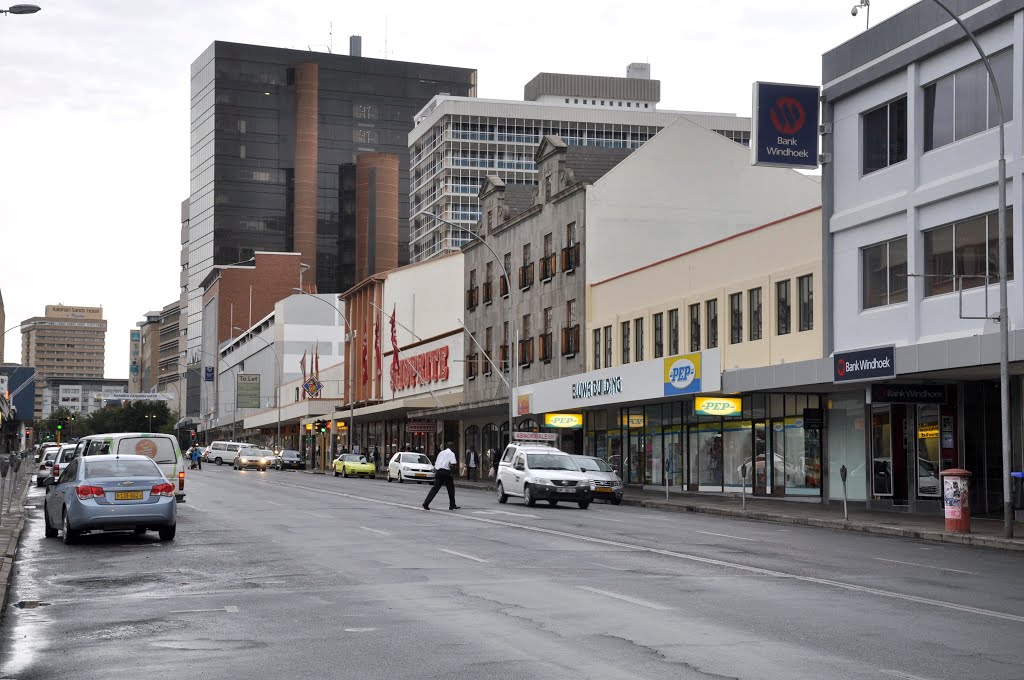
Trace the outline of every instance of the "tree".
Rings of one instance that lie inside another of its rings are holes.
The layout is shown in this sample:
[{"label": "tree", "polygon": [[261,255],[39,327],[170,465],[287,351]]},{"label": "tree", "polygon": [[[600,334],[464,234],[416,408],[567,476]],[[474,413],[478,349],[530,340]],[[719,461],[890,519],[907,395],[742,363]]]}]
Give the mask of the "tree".
[{"label": "tree", "polygon": [[154,400],[155,401],[132,401],[104,407],[89,416],[88,421],[82,429],[82,435],[123,432],[153,432],[175,434],[175,426],[180,416],[170,410],[167,402]]}]

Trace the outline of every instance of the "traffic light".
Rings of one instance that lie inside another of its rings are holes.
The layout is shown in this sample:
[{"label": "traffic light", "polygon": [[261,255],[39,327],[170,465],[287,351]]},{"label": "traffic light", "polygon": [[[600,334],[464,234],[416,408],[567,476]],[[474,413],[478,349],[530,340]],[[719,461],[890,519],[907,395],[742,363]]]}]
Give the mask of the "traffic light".
[{"label": "traffic light", "polygon": [[190,438],[193,443],[195,443],[197,439],[197,434],[195,430],[191,430],[190,433]]},{"label": "traffic light", "polygon": [[317,420],[317,429],[321,434],[325,434],[327,430],[327,421],[323,420]]}]

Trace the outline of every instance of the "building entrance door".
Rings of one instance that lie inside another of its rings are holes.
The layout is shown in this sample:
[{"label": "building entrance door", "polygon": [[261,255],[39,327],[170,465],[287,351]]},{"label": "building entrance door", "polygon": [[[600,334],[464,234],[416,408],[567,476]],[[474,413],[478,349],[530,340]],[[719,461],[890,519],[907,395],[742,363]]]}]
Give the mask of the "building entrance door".
[{"label": "building entrance door", "polygon": [[786,457],[785,434],[785,422],[782,418],[770,420],[768,433],[771,464],[770,480],[766,480],[766,484],[771,486],[773,495],[783,496],[785,492],[785,473]]}]

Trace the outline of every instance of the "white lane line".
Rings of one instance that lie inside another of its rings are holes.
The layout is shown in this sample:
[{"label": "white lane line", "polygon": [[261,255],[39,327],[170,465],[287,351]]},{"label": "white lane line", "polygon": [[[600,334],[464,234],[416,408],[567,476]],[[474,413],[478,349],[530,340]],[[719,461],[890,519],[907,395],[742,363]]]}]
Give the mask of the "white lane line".
[{"label": "white lane line", "polygon": [[902,680],[929,680],[926,678],[895,670],[886,670],[884,669],[879,672]]},{"label": "white lane line", "polygon": [[373,627],[363,627],[361,628],[345,628],[343,632],[350,632],[354,633],[363,632],[372,632],[378,630]]},{"label": "white lane line", "polygon": [[976,572],[925,564],[881,558],[875,558],[875,560],[897,564],[913,566],[937,570],[946,571],[972,575],[980,575],[980,573]]},{"label": "white lane line", "polygon": [[539,519],[539,516],[525,513],[513,512],[498,510],[482,510],[480,511],[474,511],[474,514],[485,515],[504,515],[516,517]]},{"label": "white lane line", "polygon": [[360,526],[359,528],[364,530],[386,536],[391,535],[390,532],[385,531],[372,528],[364,526]]},{"label": "white lane line", "polygon": [[280,507],[285,507],[285,505],[284,504],[275,502],[270,500],[266,500],[265,502],[269,504],[274,505]]},{"label": "white lane line", "polygon": [[[464,514],[440,513],[436,515],[450,521],[472,521],[519,529],[524,531],[569,538],[598,545],[622,548],[670,557],[706,565],[721,567],[758,575],[815,584],[843,590],[868,594],[1005,620],[1024,623],[1024,617],[997,611],[983,609],[955,603],[863,586],[827,579],[789,573],[712,558],[574,533],[541,526],[518,524],[510,521]],[[265,480],[269,483],[301,489],[318,495],[329,494],[360,501],[422,512],[421,506],[334,491],[273,480]]]},{"label": "white lane line", "polygon": [[748,538],[731,535],[702,531],[696,531],[696,533],[739,540],[758,542],[757,539]]},{"label": "white lane line", "polygon": [[466,554],[447,549],[437,549],[440,551],[452,555],[457,556],[474,561],[481,563],[486,563],[489,561],[484,559]]},{"label": "white lane line", "polygon": [[587,586],[576,586],[578,589],[634,604],[640,606],[655,610],[664,611],[670,610],[672,608],[619,594]]},{"label": "white lane line", "polygon": [[215,612],[238,613],[238,606],[226,606],[226,607],[207,609],[179,610],[168,612],[171,614],[198,613],[210,613]]},{"label": "white lane line", "polygon": [[602,517],[598,514],[598,521],[605,522],[625,523],[626,521],[627,520],[614,519]]},{"label": "white lane line", "polygon": [[601,563],[591,563],[595,566],[615,571],[626,572],[631,570],[627,568],[616,567],[608,565]]}]

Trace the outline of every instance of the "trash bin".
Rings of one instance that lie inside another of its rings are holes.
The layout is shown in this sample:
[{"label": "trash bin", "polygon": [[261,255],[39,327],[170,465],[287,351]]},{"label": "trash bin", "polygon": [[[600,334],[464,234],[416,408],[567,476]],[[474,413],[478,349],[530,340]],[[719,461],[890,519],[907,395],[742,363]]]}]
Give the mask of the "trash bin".
[{"label": "trash bin", "polygon": [[946,531],[954,533],[970,533],[969,484],[969,479],[972,473],[963,469],[948,469],[940,472],[943,484],[943,500],[945,524]]},{"label": "trash bin", "polygon": [[1024,472],[1011,472],[1011,480],[1012,486],[1011,490],[1012,508],[1016,511],[1024,511]]}]

